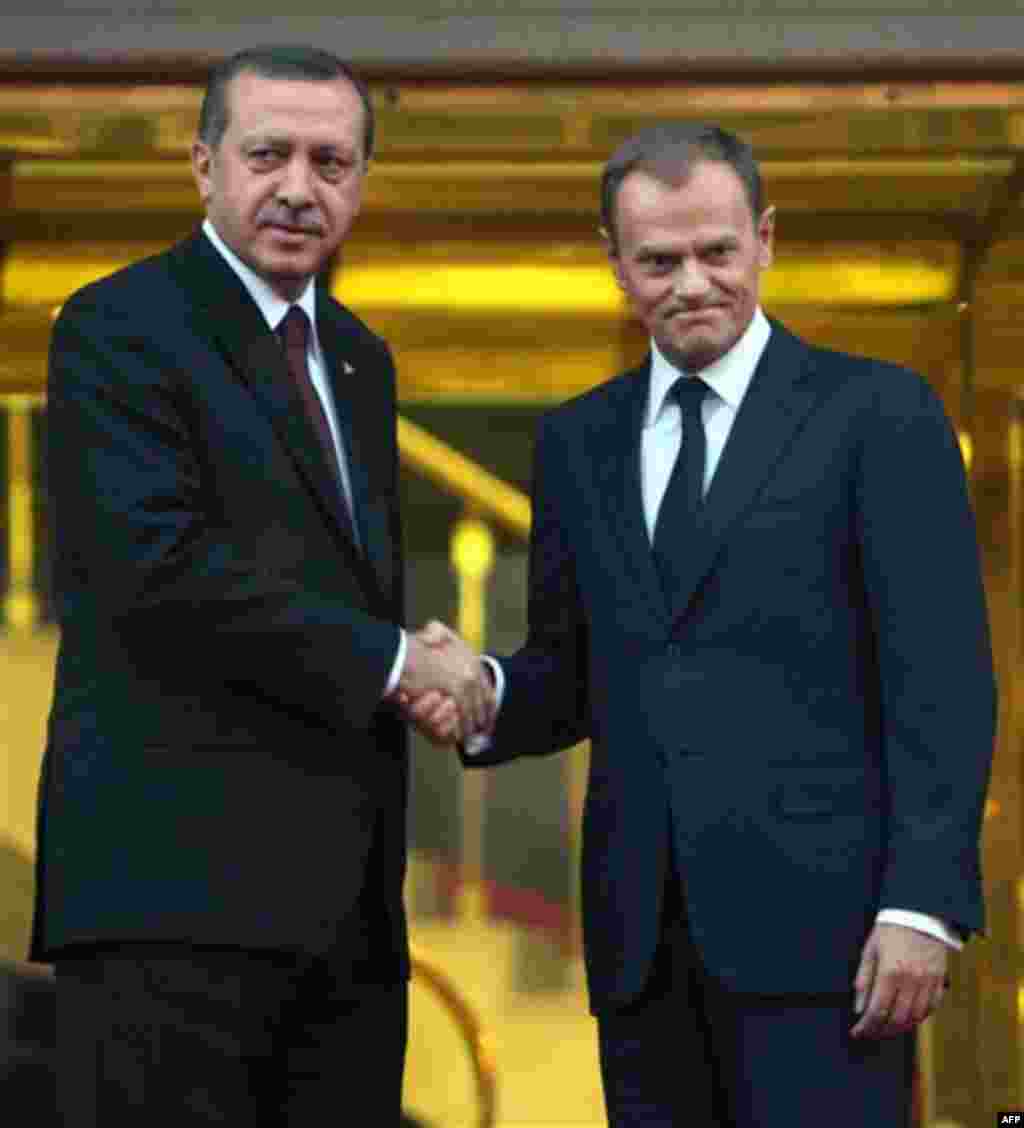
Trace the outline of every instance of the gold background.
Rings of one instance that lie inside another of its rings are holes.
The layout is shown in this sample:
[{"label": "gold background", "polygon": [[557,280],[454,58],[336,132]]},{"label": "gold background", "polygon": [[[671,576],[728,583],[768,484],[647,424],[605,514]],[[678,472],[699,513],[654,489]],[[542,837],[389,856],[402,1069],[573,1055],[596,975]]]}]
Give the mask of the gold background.
[{"label": "gold background", "polygon": [[[709,83],[557,80],[491,82],[471,77],[383,79],[372,86],[381,128],[365,209],[332,282],[339,297],[390,339],[397,353],[403,404],[467,407],[482,430],[501,409],[557,402],[607,377],[644,348],[607,271],[597,231],[597,183],[602,162],[619,139],[663,117],[702,117],[718,121],[751,139],[762,161],[768,199],[778,207],[778,262],[766,278],[765,307],[795,330],[819,342],[903,362],[926,375],[941,392],[970,456],[1002,690],[1001,732],[985,829],[991,933],[958,962],[951,1000],[922,1038],[922,1092],[927,1120],[987,1127],[995,1109],[1021,1106],[1021,759],[1019,694],[1024,442],[1018,389],[1024,340],[1024,81],[939,80]],[[26,500],[33,490],[30,429],[13,396],[42,390],[51,317],[70,291],[187,233],[199,218],[186,158],[200,99],[195,85],[118,81],[105,83],[0,81],[0,392],[8,397],[7,479],[30,492],[9,495],[9,556],[24,548]],[[470,911],[457,924],[413,917],[419,939],[446,967],[499,1036],[505,1124],[596,1124],[601,1114],[590,1027],[580,990],[577,951],[561,952]],[[31,855],[35,789],[54,642],[47,631],[17,630],[19,592],[8,591],[9,631],[0,644],[0,760],[8,767],[0,832],[22,856]],[[567,961],[571,972],[559,990],[520,990],[513,968],[521,959]],[[12,958],[24,951],[24,890],[11,887],[3,940]],[[409,1070],[425,1101],[440,1101],[438,1075],[420,1050]],[[421,1044],[437,1045],[437,1027],[421,1007]],[[569,772],[569,793],[578,800],[583,753]],[[463,817],[471,821],[484,796],[464,796]],[[434,475],[462,496],[460,472]],[[427,452],[418,474],[445,457]],[[941,608],[936,609],[936,645],[941,646]]]}]

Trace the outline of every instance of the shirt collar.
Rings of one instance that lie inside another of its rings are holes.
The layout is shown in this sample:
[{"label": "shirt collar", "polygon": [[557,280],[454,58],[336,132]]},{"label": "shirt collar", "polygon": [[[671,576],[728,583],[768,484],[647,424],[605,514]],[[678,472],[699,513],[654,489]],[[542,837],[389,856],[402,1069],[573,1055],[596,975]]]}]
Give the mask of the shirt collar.
[{"label": "shirt collar", "polygon": [[202,231],[236,274],[262,313],[269,327],[275,332],[292,304],[300,305],[309,319],[314,352],[318,349],[316,326],[316,291],[315,280],[311,277],[299,298],[293,303],[282,299],[261,276],[239,258],[223,240],[210,220],[206,218],[202,225]]},{"label": "shirt collar", "polygon": [[[698,374],[717,396],[736,411],[740,406],[771,333],[771,326],[761,309],[757,307],[749,325],[730,350]],[[669,390],[681,374],[687,375],[668,361],[652,338],[651,345],[652,356],[647,410],[644,426],[649,428],[657,420]]]}]

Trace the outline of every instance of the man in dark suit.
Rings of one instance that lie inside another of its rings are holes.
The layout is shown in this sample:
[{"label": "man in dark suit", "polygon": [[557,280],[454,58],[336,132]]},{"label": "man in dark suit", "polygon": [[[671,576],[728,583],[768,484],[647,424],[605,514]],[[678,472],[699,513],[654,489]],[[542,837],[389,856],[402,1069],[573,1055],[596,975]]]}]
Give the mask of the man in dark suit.
[{"label": "man in dark suit", "polygon": [[[941,1000],[949,948],[983,925],[978,838],[994,733],[995,695],[975,536],[958,444],[937,398],[920,378],[895,366],[811,347],[765,317],[759,306],[759,277],[772,260],[774,211],[763,203],[759,172],[748,147],[720,129],[692,125],[660,126],[625,142],[606,166],[602,187],[603,220],[612,269],[652,337],[645,363],[553,411],[540,426],[536,449],[527,642],[517,654],[494,663],[501,704],[493,734],[463,757],[468,765],[494,764],[591,740],[590,778],[584,813],[582,874],[585,954],[611,1125],[906,1128],[913,1029]],[[412,706],[428,725],[439,695],[430,693]],[[440,629],[433,642],[459,649]]]},{"label": "man in dark suit", "polygon": [[405,1043],[408,960],[402,900],[407,766],[404,722],[389,697],[444,688],[450,728],[486,724],[487,699],[478,664],[432,650],[401,628],[403,575],[398,507],[394,369],[387,345],[331,297],[317,275],[342,243],[358,211],[374,133],[367,90],[337,58],[306,47],[242,51],[214,71],[203,106],[192,166],[207,215],[202,231],[180,245],[74,294],[53,329],[49,394],[50,482],[56,522],[57,599],[62,636],[41,793],[34,958],[56,964],[60,1007],[58,1044],[64,1124],[322,1124],[326,1110],[348,1108],[357,1089],[365,1124],[397,1124]]}]

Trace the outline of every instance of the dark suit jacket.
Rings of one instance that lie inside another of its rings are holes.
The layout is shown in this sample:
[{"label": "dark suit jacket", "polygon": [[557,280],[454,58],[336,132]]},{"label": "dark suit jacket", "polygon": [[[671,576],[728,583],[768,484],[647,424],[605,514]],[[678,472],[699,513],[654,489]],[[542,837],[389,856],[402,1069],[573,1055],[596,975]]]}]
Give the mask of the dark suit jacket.
[{"label": "dark suit jacket", "polygon": [[993,742],[995,695],[975,536],[958,444],[936,397],[919,377],[890,365],[809,347],[776,324],[729,438],[708,495],[697,542],[676,545],[687,581],[666,601],[656,576],[642,509],[638,451],[649,380],[646,364],[562,406],[541,422],[536,451],[527,642],[503,664],[509,683],[491,749],[473,763],[497,763],[522,754],[544,754],[590,736],[592,751],[584,815],[582,876],[585,947],[594,1009],[630,1000],[642,987],[654,948],[671,843],[681,873],[694,938],[710,972],[738,990],[771,993],[848,991],[860,949],[879,907],[918,910],[975,930],[983,925],[977,837]]},{"label": "dark suit jacket", "polygon": [[62,636],[41,793],[38,902],[33,957],[53,959],[75,944],[158,940],[336,953],[350,962],[355,978],[395,979],[408,971],[401,897],[407,767],[404,726],[379,701],[397,650],[403,583],[398,510],[394,369],[387,346],[320,288],[317,326],[345,427],[364,556],[353,545],[335,482],[287,374],[284,352],[239,280],[204,236],[199,236],[80,291],[65,305],[53,332],[49,393],[49,480],[55,520],[57,603]]}]

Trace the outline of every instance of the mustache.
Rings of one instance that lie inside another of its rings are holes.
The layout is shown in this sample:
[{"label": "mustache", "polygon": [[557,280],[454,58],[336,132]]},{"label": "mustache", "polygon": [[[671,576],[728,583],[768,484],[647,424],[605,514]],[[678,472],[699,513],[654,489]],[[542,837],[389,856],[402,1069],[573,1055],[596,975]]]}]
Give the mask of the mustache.
[{"label": "mustache", "polygon": [[259,227],[273,226],[281,227],[294,231],[309,234],[319,235],[323,233],[323,227],[317,215],[293,212],[276,207],[266,209],[258,213],[256,220]]}]

